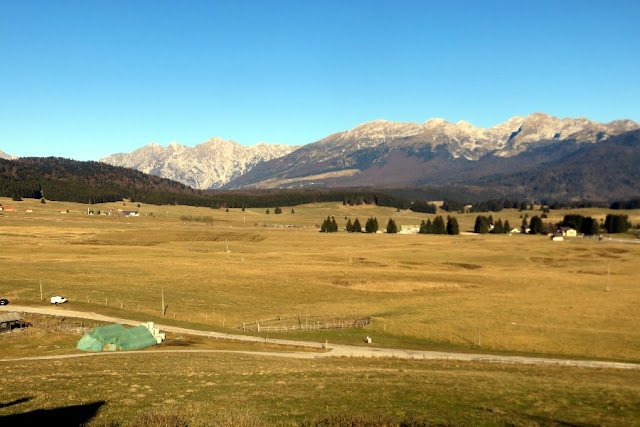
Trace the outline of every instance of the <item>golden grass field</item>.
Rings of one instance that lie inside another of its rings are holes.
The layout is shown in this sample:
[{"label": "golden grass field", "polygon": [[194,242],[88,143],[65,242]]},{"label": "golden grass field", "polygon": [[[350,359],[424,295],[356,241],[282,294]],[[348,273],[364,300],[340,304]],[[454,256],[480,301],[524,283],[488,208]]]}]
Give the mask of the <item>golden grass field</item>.
[{"label": "golden grass field", "polygon": [[[88,204],[0,200],[0,205],[20,207],[18,212],[5,212],[0,219],[1,269],[0,297],[10,298],[12,304],[48,305],[48,296],[64,295],[71,301],[65,308],[237,333],[236,324],[280,316],[297,316],[306,324],[322,320],[370,316],[374,321],[363,330],[325,330],[276,334],[284,338],[362,345],[364,336],[370,335],[375,346],[497,353],[521,353],[640,362],[640,264],[640,244],[577,238],[552,243],[546,236],[465,234],[458,236],[317,233],[325,216],[334,215],[341,228],[350,219],[377,217],[382,229],[391,216],[401,226],[416,226],[430,215],[373,206],[348,207],[334,202],[283,208],[282,215],[265,214],[266,209],[231,210],[115,203],[90,206],[94,210],[140,210],[142,217],[87,215]],[[230,403],[240,395],[247,397],[249,415],[268,423],[289,424],[317,418],[338,404],[339,413],[383,413],[396,420],[414,412],[436,422],[454,420],[453,424],[504,424],[531,425],[567,422],[620,425],[639,419],[640,379],[636,373],[555,368],[509,367],[423,362],[332,360],[304,367],[305,361],[262,360],[251,357],[216,356],[212,367],[205,356],[191,356],[183,367],[178,356],[153,356],[150,364],[126,355],[127,364],[107,367],[108,361],[55,363],[62,371],[75,373],[65,381],[70,396],[78,397],[86,375],[104,378],[104,390],[82,397],[114,402],[108,414],[128,413],[140,404],[141,382],[149,381],[164,394],[157,399],[198,414],[208,401],[241,414],[243,406]],[[37,396],[61,393],[53,375],[35,361],[20,367],[26,384],[44,384]],[[175,377],[190,371],[198,378],[177,380],[173,392],[153,379],[153,370]],[[537,215],[541,212],[509,210],[492,215],[519,227],[522,214]],[[204,378],[220,364],[233,368],[224,382]],[[472,229],[476,214],[456,214],[463,233]],[[579,209],[570,212],[604,218],[608,209]],[[339,379],[331,372],[345,372],[350,385],[331,392]],[[136,383],[139,392],[125,398],[118,389]],[[552,210],[545,222],[558,222],[567,211]],[[615,211],[629,215],[634,226],[640,222],[640,211]],[[198,380],[224,386],[224,390],[202,388]],[[8,376],[16,374],[17,365],[0,365]],[[23,397],[1,392],[0,402]],[[140,372],[139,379],[121,379],[128,372]],[[389,407],[376,394],[381,388],[389,399]],[[169,309],[161,316],[162,292]],[[461,398],[459,393],[469,388],[471,398]],[[340,406],[338,396],[356,406]],[[285,396],[262,388],[281,388]],[[443,413],[426,411],[430,403]],[[40,281],[46,301],[40,302]],[[267,382],[259,372],[271,372]],[[319,397],[317,404],[302,402]],[[620,238],[638,240],[632,234]]]},{"label": "golden grass field", "polygon": [[[78,405],[101,405],[90,426],[134,425],[137,418],[146,413],[176,414],[193,425],[300,425],[305,422],[315,425],[383,425],[397,425],[404,420],[407,425],[516,425],[520,426],[595,425],[623,426],[639,424],[640,409],[638,405],[640,373],[553,367],[540,367],[467,363],[356,359],[296,360],[233,354],[171,354],[144,352],[138,355],[116,354],[100,357],[2,364],[3,386],[0,396],[1,403],[22,402],[0,409],[0,416],[17,411],[51,410],[51,420],[55,417],[56,408]],[[355,423],[322,423],[327,418],[337,420],[355,420]]]}]

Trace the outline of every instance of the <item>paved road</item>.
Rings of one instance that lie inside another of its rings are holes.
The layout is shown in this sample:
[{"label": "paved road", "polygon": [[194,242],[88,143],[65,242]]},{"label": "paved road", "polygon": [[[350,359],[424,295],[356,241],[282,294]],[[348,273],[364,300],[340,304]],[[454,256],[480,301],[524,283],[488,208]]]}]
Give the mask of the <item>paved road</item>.
[{"label": "paved road", "polygon": [[[533,365],[546,365],[635,370],[640,370],[640,364],[615,362],[547,358],[447,352],[412,350],[353,346],[336,344],[326,344],[326,352],[270,352],[209,350],[159,350],[137,353],[151,354],[159,352],[188,352],[211,353],[219,352],[264,355],[279,357],[302,358],[351,357],[371,358],[380,357],[422,360],[441,360],[468,361]],[[163,331],[176,333],[247,342],[255,342],[277,344],[310,348],[323,349],[323,343],[278,339],[257,337],[253,336],[196,330],[160,324],[154,325]],[[10,305],[0,307],[0,311],[15,311],[21,313],[30,313],[81,318],[113,323],[119,323],[129,325],[140,325],[140,321],[112,317],[94,313],[76,311],[67,309],[61,306],[53,307],[35,307]],[[101,352],[99,353],[76,353],[68,355],[31,357],[18,360],[35,360],[78,357],[89,357],[97,355],[120,354],[127,352]],[[6,361],[18,359],[4,359]]]}]

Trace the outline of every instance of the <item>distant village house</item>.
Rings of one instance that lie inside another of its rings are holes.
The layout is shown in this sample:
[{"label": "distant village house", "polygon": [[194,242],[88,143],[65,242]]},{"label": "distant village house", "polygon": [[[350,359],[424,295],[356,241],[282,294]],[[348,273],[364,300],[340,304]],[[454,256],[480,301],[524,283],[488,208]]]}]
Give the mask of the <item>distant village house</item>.
[{"label": "distant village house", "polygon": [[562,226],[560,227],[559,228],[559,234],[560,234],[564,237],[576,237],[577,235],[577,231],[570,227]]}]

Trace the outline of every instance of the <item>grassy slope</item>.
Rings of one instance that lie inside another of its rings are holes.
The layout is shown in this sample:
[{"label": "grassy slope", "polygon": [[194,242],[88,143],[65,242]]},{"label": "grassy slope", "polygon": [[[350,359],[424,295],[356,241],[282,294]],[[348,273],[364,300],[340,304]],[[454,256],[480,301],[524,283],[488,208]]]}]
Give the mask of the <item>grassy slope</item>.
[{"label": "grassy slope", "polygon": [[554,425],[558,423],[601,425],[631,425],[639,418],[640,372],[627,372],[623,375],[610,371],[437,362],[341,359],[325,360],[288,360],[266,357],[227,355],[184,355],[148,354],[144,355],[119,355],[100,358],[2,364],[4,376],[0,400],[7,403],[28,397],[28,402],[0,409],[0,415],[102,401],[106,403],[91,424],[103,425],[132,418],[145,411],[172,412],[178,411],[196,424],[209,423],[222,414],[233,414],[271,424],[287,425],[339,415],[393,420],[414,419],[457,425],[481,424],[486,425]]},{"label": "grassy slope", "polygon": [[[282,215],[185,207],[141,207],[141,212],[153,212],[155,216],[134,218],[90,216],[80,213],[86,206],[50,202],[45,205],[34,203],[34,214],[23,213],[29,202],[22,202],[21,211],[0,218],[0,239],[5,249],[3,256],[4,278],[0,292],[16,302],[39,304],[39,279],[43,281],[45,296],[62,293],[71,299],[70,307],[108,312],[141,319],[159,315],[162,289],[168,306],[167,320],[188,321],[198,327],[232,331],[236,324],[276,316],[301,315],[304,322],[330,317],[372,316],[374,320],[367,331],[378,345],[430,348],[446,346],[474,348],[479,344],[488,351],[516,351],[640,361],[639,322],[634,309],[640,302],[636,281],[640,246],[583,239],[554,243],[541,236],[448,236],[320,234],[314,226],[330,213],[344,223],[344,216],[359,217],[377,216],[382,224],[391,215],[402,225],[418,223],[425,215],[373,207],[345,207],[336,203],[297,207],[293,216],[287,207]],[[361,331],[325,331],[291,336],[348,343],[361,343]],[[462,230],[471,228],[475,214],[459,216]],[[179,221],[184,216],[212,217],[214,222]],[[499,213],[513,223],[521,221],[517,211]],[[304,228],[270,228],[263,224],[296,224]],[[611,262],[611,292],[605,293],[608,263]],[[606,211],[588,210],[586,214],[604,215]],[[58,213],[62,207],[71,209],[68,215]],[[115,211],[122,203],[109,206]],[[564,212],[553,212],[560,219]]]}]

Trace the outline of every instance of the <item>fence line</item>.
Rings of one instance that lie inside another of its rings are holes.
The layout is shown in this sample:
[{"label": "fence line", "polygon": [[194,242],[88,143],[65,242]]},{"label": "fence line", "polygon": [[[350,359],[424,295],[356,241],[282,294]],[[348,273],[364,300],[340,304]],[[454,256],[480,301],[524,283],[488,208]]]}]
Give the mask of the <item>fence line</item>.
[{"label": "fence line", "polygon": [[[243,323],[238,325],[237,328],[244,331],[257,332],[283,332],[309,330],[343,329],[361,328],[371,323],[371,317],[367,317],[365,318],[359,318],[349,322],[344,322],[340,321],[336,323],[321,323],[315,322],[311,324],[302,324],[286,326],[263,326],[261,321],[257,321],[250,323]],[[284,320],[288,320],[278,317],[271,320],[267,320],[265,323],[269,321]],[[291,319],[298,319],[298,317],[288,318]]]}]

